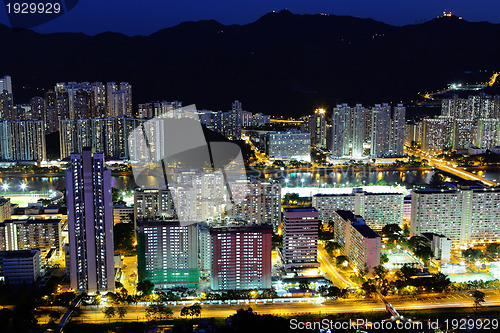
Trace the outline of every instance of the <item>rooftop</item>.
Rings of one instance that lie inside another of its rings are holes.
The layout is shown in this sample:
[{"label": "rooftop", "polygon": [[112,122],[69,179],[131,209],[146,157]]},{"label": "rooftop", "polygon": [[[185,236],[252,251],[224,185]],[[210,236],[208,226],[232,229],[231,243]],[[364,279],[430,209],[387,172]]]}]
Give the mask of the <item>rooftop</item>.
[{"label": "rooftop", "polygon": [[353,223],[352,226],[353,227],[364,237],[367,238],[380,238],[381,236],[379,235],[368,226],[365,224],[359,224]]}]

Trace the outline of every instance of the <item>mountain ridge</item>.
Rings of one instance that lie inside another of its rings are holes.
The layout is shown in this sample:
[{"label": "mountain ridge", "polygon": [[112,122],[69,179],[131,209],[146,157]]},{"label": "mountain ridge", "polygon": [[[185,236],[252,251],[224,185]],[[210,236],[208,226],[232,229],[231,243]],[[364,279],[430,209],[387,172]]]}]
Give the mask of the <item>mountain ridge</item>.
[{"label": "mountain ridge", "polygon": [[436,90],[461,77],[465,71],[500,71],[500,46],[494,45],[500,36],[500,25],[487,22],[470,22],[454,17],[441,17],[421,24],[398,27],[371,19],[321,14],[301,15],[282,11],[266,14],[254,22],[243,25],[225,25],[213,20],[186,22],[156,32],[148,36],[128,36],[107,31],[93,36],[77,33],[40,34],[29,30],[15,31],[0,25],[0,39],[10,48],[0,54],[0,75],[10,74],[13,79],[15,103],[23,102],[62,81],[129,81],[133,86],[133,105],[154,100],[181,100],[187,104],[195,103],[201,108],[227,110],[235,99],[242,101],[244,108],[250,111],[284,115],[297,115],[309,113],[316,107],[331,107],[338,103],[356,103],[407,102],[418,98],[417,92]]}]

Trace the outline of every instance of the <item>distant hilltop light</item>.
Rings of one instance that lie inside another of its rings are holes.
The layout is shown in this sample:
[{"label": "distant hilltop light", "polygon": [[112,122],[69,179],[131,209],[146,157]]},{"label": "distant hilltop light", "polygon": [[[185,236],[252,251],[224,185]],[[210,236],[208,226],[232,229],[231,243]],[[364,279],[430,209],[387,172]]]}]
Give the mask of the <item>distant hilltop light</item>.
[{"label": "distant hilltop light", "polygon": [[[446,9],[441,16],[438,16],[438,18],[441,17],[452,17],[453,15],[451,11],[450,12],[446,12]],[[462,20],[462,17],[458,17],[458,19]]]}]

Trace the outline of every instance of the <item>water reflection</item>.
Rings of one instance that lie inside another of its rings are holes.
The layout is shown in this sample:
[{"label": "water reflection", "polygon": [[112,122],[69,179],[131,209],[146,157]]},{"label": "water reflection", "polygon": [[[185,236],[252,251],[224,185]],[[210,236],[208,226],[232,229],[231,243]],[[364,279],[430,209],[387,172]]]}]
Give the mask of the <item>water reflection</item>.
[{"label": "water reflection", "polygon": [[[392,170],[349,170],[333,171],[332,170],[319,172],[289,172],[284,171],[274,174],[266,174],[267,178],[279,179],[283,182],[283,186],[287,186],[291,187],[296,186],[356,186],[375,184],[382,185],[404,185],[411,188],[415,184],[428,183],[434,172],[427,170],[415,170],[403,172]],[[0,177],[0,184],[8,184],[17,187],[23,182],[27,182],[29,190],[62,190],[66,188],[64,176],[41,177],[31,176],[27,177],[19,176],[10,176]],[[112,176],[112,187],[123,190],[135,188],[136,184],[132,176]],[[287,184],[285,179],[289,179]]]}]

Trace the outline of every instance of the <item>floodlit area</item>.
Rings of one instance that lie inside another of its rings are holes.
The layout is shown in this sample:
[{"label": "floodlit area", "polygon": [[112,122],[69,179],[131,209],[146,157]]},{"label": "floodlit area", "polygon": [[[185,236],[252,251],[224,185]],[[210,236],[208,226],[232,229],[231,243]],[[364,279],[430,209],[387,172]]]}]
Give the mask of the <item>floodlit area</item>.
[{"label": "floodlit area", "polygon": [[62,193],[55,191],[49,191],[51,192],[29,193],[2,192],[1,191],[0,196],[7,198],[10,198],[11,204],[16,204],[20,207],[28,207],[32,203],[37,203],[39,199],[48,200],[52,200],[56,199],[62,195]]},{"label": "floodlit area", "polygon": [[408,253],[402,253],[394,254],[387,252],[385,252],[389,259],[389,261],[388,262],[384,264],[384,267],[389,270],[394,269],[400,269],[403,265],[408,264],[418,264],[418,262],[413,259]]},{"label": "floodlit area", "polygon": [[495,280],[491,275],[483,273],[484,274],[454,274],[448,275],[448,279],[449,278],[451,282],[461,283],[473,281],[483,281],[485,282]]}]

